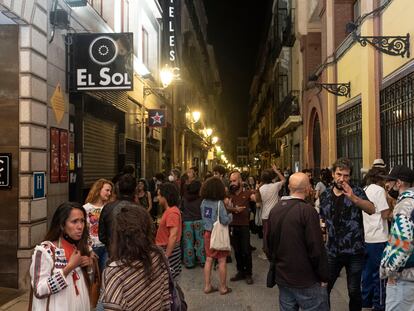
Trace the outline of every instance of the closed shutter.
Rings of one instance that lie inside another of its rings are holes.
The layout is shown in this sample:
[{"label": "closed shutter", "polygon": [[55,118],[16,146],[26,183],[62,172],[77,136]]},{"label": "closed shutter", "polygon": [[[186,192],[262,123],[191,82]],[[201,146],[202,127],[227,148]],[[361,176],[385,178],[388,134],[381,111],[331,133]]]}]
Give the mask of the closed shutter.
[{"label": "closed shutter", "polygon": [[89,188],[98,178],[103,178],[111,180],[118,172],[118,146],[117,137],[118,129],[116,123],[102,120],[87,114],[84,117],[83,153],[83,175],[84,187]]},{"label": "closed shutter", "polygon": [[127,140],[126,143],[125,165],[131,165],[134,167],[136,174],[135,176],[140,176],[141,174],[140,167],[140,159],[141,149],[140,151],[141,146],[140,144],[129,140]]}]

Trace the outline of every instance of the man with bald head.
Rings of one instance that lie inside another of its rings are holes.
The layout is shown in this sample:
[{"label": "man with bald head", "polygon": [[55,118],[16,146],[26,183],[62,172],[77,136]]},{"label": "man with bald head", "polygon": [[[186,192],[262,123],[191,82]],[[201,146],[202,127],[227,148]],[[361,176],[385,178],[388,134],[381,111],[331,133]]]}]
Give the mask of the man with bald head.
[{"label": "man with bald head", "polygon": [[242,180],[240,172],[235,171],[230,174],[229,197],[231,202],[226,206],[227,210],[233,214],[233,220],[230,226],[230,234],[231,244],[234,250],[238,273],[229,280],[233,282],[241,280],[245,280],[248,285],[253,284],[252,273],[252,259],[250,243],[250,237],[249,222],[250,218],[249,205],[250,200],[255,201],[255,191],[244,191],[242,185]]},{"label": "man with bald head", "polygon": [[290,176],[289,183],[290,196],[283,197],[270,212],[269,219],[269,231],[267,239],[268,256],[271,262],[271,269],[274,273],[269,273],[268,280],[272,276],[270,285],[277,284],[279,288],[279,298],[280,310],[303,310],[307,311],[316,310],[320,311],[329,310],[327,284],[329,276],[327,256],[319,223],[319,218],[315,209],[309,204],[305,200],[311,190],[311,186],[308,176],[303,173],[296,173]]}]

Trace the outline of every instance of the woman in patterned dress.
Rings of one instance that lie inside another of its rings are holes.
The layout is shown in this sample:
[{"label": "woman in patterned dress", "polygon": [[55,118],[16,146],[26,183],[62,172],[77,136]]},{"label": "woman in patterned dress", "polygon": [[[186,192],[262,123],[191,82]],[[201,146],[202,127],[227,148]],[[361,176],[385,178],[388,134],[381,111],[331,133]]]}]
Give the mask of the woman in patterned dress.
[{"label": "woman in patterned dress", "polygon": [[90,241],[92,244],[92,248],[94,252],[98,257],[100,271],[103,271],[107,258],[107,253],[105,245],[99,240],[98,231],[99,233],[99,221],[102,209],[103,209],[104,205],[110,202],[112,195],[113,185],[111,181],[104,179],[99,179],[93,184],[85,201],[85,205],[83,206],[87,214],[87,222],[89,226]]},{"label": "woman in patterned dress", "polygon": [[39,310],[62,311],[90,311],[90,305],[88,287],[89,282],[87,272],[92,270],[92,261],[90,249],[88,245],[88,231],[86,225],[86,213],[83,207],[77,203],[67,202],[60,205],[56,210],[53,216],[50,228],[43,242],[35,248],[30,269],[31,283],[33,294],[30,298],[31,302],[31,310],[35,311]]}]

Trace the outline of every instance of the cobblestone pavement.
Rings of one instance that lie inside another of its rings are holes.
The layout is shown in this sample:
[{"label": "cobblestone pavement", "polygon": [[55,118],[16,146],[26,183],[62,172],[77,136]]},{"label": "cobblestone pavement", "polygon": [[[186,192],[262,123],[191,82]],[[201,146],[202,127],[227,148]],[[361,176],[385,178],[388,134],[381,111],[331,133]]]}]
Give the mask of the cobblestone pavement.
[{"label": "cobblestone pavement", "polygon": [[[256,235],[251,235],[251,244],[257,248],[253,253],[253,275],[254,285],[247,285],[244,281],[232,282],[228,282],[229,286],[233,289],[232,293],[222,296],[217,292],[207,295],[203,293],[203,271],[201,267],[190,269],[183,268],[183,272],[179,283],[183,290],[190,310],[207,311],[256,311],[279,310],[278,303],[278,293],[277,286],[271,289],[267,288],[265,283],[268,266],[268,262],[259,258],[262,240],[259,240]],[[342,271],[342,275],[338,280],[331,294],[332,311],[343,311],[348,310],[348,304],[346,284],[345,271]],[[236,269],[233,255],[233,263],[228,264],[228,279],[235,274]],[[218,285],[218,271],[213,271],[213,284]]]},{"label": "cobblestone pavement", "polygon": [[[203,293],[203,271],[201,267],[190,269],[184,269],[179,282],[185,294],[186,300],[189,306],[189,310],[206,311],[262,311],[279,310],[278,305],[278,292],[277,287],[270,289],[265,286],[265,282],[268,265],[267,261],[259,258],[262,240],[259,240],[256,235],[252,235],[251,242],[258,249],[253,254],[253,275],[254,285],[247,285],[244,281],[232,282],[228,282],[233,291],[232,293],[222,296],[217,292],[207,295]],[[331,294],[332,311],[344,311],[348,310],[347,294],[345,274],[342,270],[342,275],[338,280]],[[28,293],[27,293],[0,307],[0,311],[26,311],[28,306]],[[228,279],[235,274],[235,262],[228,265]],[[213,284],[217,285],[218,275],[218,271],[213,271]]]}]

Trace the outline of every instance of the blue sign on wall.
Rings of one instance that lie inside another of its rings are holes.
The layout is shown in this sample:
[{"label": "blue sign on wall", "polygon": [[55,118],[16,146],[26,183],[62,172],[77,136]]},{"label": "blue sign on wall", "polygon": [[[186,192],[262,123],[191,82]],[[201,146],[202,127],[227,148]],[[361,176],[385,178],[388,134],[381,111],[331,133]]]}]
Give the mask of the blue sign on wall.
[{"label": "blue sign on wall", "polygon": [[45,197],[45,172],[34,172],[33,175],[33,199],[41,199]]}]

